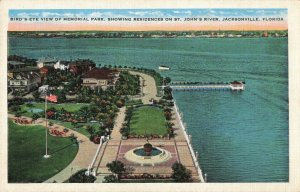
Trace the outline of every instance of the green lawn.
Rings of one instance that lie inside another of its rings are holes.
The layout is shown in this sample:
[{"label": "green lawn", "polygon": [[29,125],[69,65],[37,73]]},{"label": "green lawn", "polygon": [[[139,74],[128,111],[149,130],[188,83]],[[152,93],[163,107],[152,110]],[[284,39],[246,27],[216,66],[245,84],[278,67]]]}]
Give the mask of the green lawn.
[{"label": "green lawn", "polygon": [[69,138],[65,138],[53,137],[48,134],[48,152],[52,157],[48,159],[44,159],[43,156],[45,153],[45,131],[44,127],[40,126],[20,126],[15,124],[11,121],[9,121],[9,125],[8,156],[8,181],[14,183],[42,182],[53,176],[59,172],[67,166],[74,159],[76,155],[78,150],[78,146],[73,144]]},{"label": "green lawn", "polygon": [[[71,122],[65,122],[61,121],[49,120],[55,124],[61,125],[67,128],[71,129],[84,135],[88,137],[88,138],[90,137],[90,133],[87,131],[85,127],[89,124],[87,123],[78,123],[78,126],[81,126],[78,128],[74,128],[74,127]],[[97,125],[99,124],[93,124],[93,125],[95,128],[97,130],[99,126]]]},{"label": "green lawn", "polygon": [[[73,112],[78,111],[81,107],[90,105],[86,103],[69,103],[57,104],[48,102],[47,105],[48,110],[49,108],[53,107],[58,110],[62,109],[63,108],[67,111],[69,112]],[[33,103],[33,106],[31,107],[29,107],[25,104],[21,105],[21,110],[25,116],[31,117],[32,113],[29,111],[32,109],[40,109],[44,110],[45,108],[45,103]]]},{"label": "green lawn", "polygon": [[167,133],[166,128],[166,121],[162,109],[157,107],[146,106],[144,107],[140,107],[135,109],[133,113],[133,115],[130,122],[130,134],[135,133],[139,135],[152,134],[154,134],[163,135]]}]

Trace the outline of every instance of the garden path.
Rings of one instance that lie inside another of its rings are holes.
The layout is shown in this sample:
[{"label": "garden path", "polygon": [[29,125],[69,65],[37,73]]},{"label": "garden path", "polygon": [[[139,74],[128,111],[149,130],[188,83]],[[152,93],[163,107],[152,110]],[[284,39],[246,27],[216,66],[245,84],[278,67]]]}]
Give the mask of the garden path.
[{"label": "garden path", "polygon": [[125,107],[121,107],[119,111],[115,120],[114,128],[113,129],[111,135],[111,140],[119,140],[117,141],[121,140],[122,134],[121,136],[120,129],[121,129],[124,122],[125,116],[125,112],[126,108]]}]

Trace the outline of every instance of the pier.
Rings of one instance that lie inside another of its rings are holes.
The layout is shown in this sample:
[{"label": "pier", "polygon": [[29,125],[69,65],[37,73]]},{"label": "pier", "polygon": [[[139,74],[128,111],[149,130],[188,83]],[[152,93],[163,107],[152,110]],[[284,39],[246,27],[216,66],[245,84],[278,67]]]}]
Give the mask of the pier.
[{"label": "pier", "polygon": [[[245,88],[245,82],[239,81],[232,81],[234,82],[226,83],[211,83],[207,84],[201,83],[203,84],[197,83],[199,84],[194,84],[187,82],[178,82],[169,86],[172,90],[177,91],[193,91],[212,90],[226,90],[239,91],[243,91]],[[163,87],[165,87],[164,85]]]}]

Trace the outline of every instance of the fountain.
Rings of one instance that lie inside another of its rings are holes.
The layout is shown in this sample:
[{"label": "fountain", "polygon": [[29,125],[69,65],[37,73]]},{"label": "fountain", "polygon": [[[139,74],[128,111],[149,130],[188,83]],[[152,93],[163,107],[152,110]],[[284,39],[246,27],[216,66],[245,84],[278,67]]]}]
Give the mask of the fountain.
[{"label": "fountain", "polygon": [[140,164],[142,166],[146,165],[150,165],[154,166],[156,164],[162,163],[168,161],[171,157],[171,153],[163,149],[157,147],[153,147],[152,144],[148,143],[147,143],[142,146],[132,149],[125,154],[125,158],[129,161]]}]

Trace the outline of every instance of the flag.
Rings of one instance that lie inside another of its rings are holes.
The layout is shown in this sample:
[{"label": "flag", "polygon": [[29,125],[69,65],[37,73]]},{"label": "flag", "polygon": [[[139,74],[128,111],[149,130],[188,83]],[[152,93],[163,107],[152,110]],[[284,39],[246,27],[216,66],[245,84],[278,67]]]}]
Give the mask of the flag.
[{"label": "flag", "polygon": [[50,96],[46,96],[46,99],[49,101],[53,102],[57,102],[57,96],[55,95],[50,94]]}]

